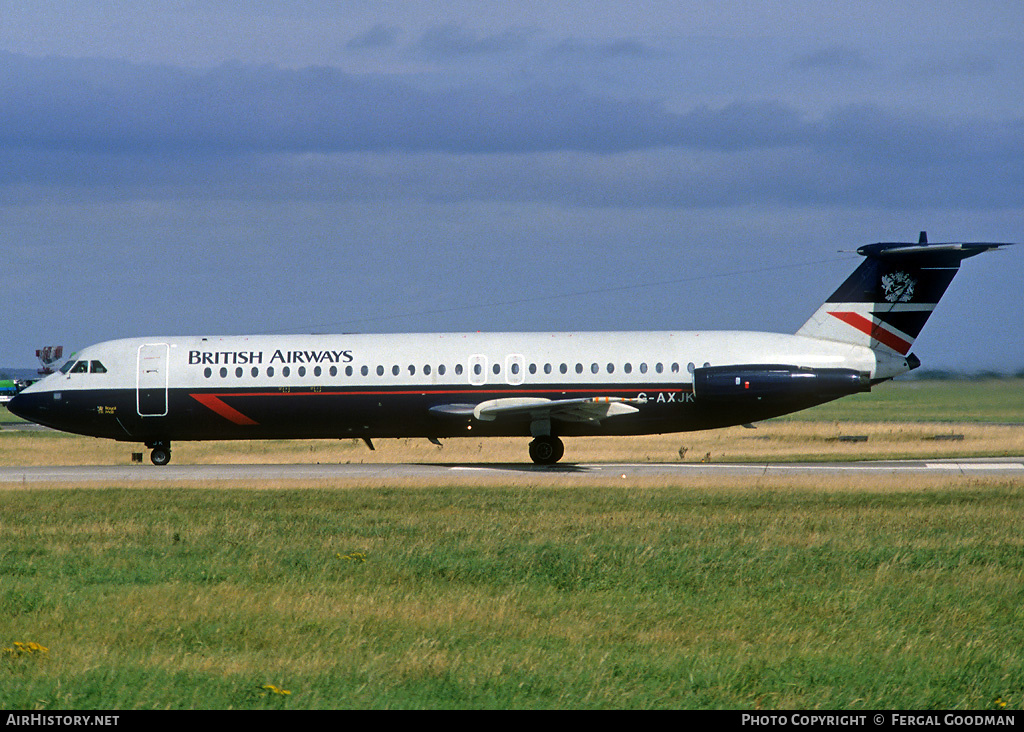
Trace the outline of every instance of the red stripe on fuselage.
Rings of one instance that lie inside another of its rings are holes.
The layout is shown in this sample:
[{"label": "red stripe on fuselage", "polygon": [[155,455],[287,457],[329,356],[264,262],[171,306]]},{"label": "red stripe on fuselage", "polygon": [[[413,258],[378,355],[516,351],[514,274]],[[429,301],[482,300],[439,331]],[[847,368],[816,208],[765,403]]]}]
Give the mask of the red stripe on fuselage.
[{"label": "red stripe on fuselage", "polygon": [[912,344],[891,332],[884,329],[878,324],[858,313],[852,312],[830,312],[830,314],[881,343],[905,356],[910,349]]},{"label": "red stripe on fuselage", "polygon": [[205,406],[226,419],[240,425],[257,425],[258,423],[242,413],[222,401],[218,395],[208,394],[193,394],[189,395]]}]

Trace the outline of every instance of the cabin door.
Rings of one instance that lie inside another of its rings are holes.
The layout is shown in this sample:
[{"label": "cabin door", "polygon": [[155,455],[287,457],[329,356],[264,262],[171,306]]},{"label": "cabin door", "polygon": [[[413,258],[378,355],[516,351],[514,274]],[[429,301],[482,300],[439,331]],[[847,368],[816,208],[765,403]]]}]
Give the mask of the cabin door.
[{"label": "cabin door", "polygon": [[137,411],[141,417],[159,417],[166,416],[168,412],[169,356],[169,345],[165,343],[144,344],[138,348],[137,372]]}]

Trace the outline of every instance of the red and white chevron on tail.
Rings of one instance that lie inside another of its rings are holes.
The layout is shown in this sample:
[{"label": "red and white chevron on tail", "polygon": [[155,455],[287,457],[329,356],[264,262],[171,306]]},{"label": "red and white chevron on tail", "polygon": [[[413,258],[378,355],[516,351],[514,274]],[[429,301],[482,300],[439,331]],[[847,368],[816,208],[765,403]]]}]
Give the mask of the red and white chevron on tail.
[{"label": "red and white chevron on tail", "polygon": [[880,243],[859,247],[858,252],[867,258],[857,269],[798,331],[798,335],[868,347],[881,352],[907,356],[915,340],[958,270],[963,259],[1006,245],[994,243],[963,243],[929,244],[923,231],[918,243]]}]

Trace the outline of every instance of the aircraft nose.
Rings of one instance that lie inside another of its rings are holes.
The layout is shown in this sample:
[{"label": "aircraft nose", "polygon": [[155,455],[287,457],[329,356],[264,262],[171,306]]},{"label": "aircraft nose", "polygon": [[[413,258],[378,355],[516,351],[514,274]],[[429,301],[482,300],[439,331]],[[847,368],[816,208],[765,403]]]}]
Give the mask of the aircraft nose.
[{"label": "aircraft nose", "polygon": [[36,422],[39,414],[40,406],[39,395],[21,393],[14,396],[7,404],[7,409],[13,414],[21,418],[29,421]]},{"label": "aircraft nose", "polygon": [[21,406],[23,403],[22,395],[16,394],[6,405],[7,409],[13,414],[24,419],[28,419],[23,413]]}]

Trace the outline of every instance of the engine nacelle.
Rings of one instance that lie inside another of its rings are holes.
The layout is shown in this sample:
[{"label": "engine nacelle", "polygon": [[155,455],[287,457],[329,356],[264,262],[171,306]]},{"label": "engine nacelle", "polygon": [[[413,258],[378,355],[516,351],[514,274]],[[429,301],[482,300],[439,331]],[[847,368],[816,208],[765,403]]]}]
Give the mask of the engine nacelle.
[{"label": "engine nacelle", "polygon": [[748,400],[753,399],[766,401],[802,399],[826,401],[855,393],[870,391],[870,375],[852,369],[838,368],[805,368],[789,365],[734,365],[696,368],[693,373],[695,398],[699,400]]}]

